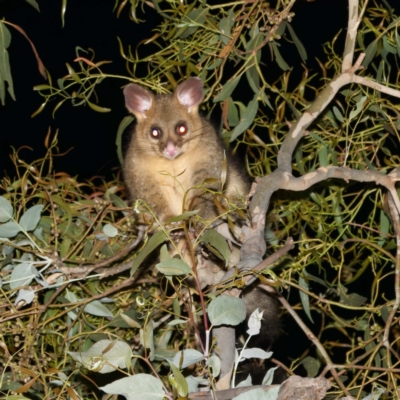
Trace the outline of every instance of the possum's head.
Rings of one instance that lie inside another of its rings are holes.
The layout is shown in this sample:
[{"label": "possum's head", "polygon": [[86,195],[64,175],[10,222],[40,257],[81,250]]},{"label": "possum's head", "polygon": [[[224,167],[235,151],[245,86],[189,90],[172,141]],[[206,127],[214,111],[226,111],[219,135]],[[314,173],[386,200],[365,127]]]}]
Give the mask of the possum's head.
[{"label": "possum's head", "polygon": [[136,84],[130,84],[124,88],[125,103],[127,108],[137,118],[137,125],[134,133],[136,142],[141,151],[173,160],[195,147],[198,143],[203,127],[198,111],[198,107],[204,97],[202,80],[198,78],[189,78],[180,84],[172,95],[156,95]]}]

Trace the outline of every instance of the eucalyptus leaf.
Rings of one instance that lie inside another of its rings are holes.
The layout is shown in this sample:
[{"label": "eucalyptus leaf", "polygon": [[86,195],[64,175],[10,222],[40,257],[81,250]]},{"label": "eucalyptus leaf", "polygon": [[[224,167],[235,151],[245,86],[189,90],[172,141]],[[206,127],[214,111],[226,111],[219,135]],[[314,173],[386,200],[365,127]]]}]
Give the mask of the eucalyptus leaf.
[{"label": "eucalyptus leaf", "polygon": [[117,153],[119,161],[121,165],[123,164],[123,160],[122,141],[122,136],[126,128],[133,122],[134,118],[134,117],[130,115],[123,118],[118,127],[116,139]]},{"label": "eucalyptus leaf", "polygon": [[208,307],[208,315],[210,320],[212,324],[216,326],[223,325],[231,325],[235,326],[242,322],[246,317],[246,309],[244,303],[242,299],[226,295],[221,295],[211,301]]},{"label": "eucalyptus leaf", "polygon": [[103,391],[108,394],[125,396],[126,400],[163,400],[165,397],[162,381],[150,375],[140,373],[138,374],[120,379],[100,388]]},{"label": "eucalyptus leaf", "polygon": [[265,393],[263,389],[259,388],[251,390],[250,390],[240,394],[240,395],[233,397],[232,400],[265,400]]},{"label": "eucalyptus leaf", "polygon": [[188,393],[188,384],[183,375],[178,367],[176,367],[173,363],[169,363],[173,374],[174,383],[174,387],[177,389],[178,395],[182,397],[186,397]]},{"label": "eucalyptus leaf", "polygon": [[225,265],[227,265],[229,260],[229,247],[224,237],[214,229],[208,229],[200,239],[202,243],[208,244],[217,250],[220,255],[221,255],[225,262]]},{"label": "eucalyptus leaf", "polygon": [[350,113],[349,120],[351,120],[355,118],[362,110],[364,106],[365,103],[367,102],[368,98],[367,96],[363,96],[357,101],[356,105],[356,109],[351,111]]},{"label": "eucalyptus leaf", "polygon": [[284,60],[279,51],[279,49],[277,44],[274,40],[274,42],[272,42],[272,49],[275,56],[276,61],[279,67],[284,71],[286,71],[290,69],[290,68],[286,62]]},{"label": "eucalyptus leaf", "polygon": [[107,224],[103,227],[103,231],[106,236],[107,234],[107,237],[111,237],[112,238],[118,235],[118,229],[112,225],[111,224]]},{"label": "eucalyptus leaf", "polygon": [[267,352],[259,348],[245,348],[240,354],[241,359],[239,360],[241,361],[245,359],[253,358],[264,359],[268,359],[272,356],[273,352]]},{"label": "eucalyptus leaf", "polygon": [[24,301],[26,305],[31,304],[35,297],[35,293],[33,289],[29,288],[27,289],[23,289],[19,290],[17,297],[14,303],[14,305],[17,305],[20,301]]},{"label": "eucalyptus leaf", "polygon": [[13,208],[12,204],[5,198],[6,197],[0,196],[0,222],[3,223],[9,221],[11,217],[12,219],[13,213]]},{"label": "eucalyptus leaf", "polygon": [[214,354],[207,359],[206,364],[212,370],[212,374],[214,378],[219,376],[221,367],[221,360],[218,356]]},{"label": "eucalyptus leaf", "polygon": [[9,83],[8,84],[8,91],[13,100],[15,100],[15,96],[14,91],[9,60],[9,57],[7,49],[9,47],[11,40],[11,35],[5,24],[0,20],[0,100],[3,105],[5,104],[5,82]]},{"label": "eucalyptus leaf", "polygon": [[313,378],[317,375],[321,365],[320,361],[310,356],[307,356],[300,362],[306,370],[307,372],[307,377],[309,378]]},{"label": "eucalyptus leaf", "polygon": [[167,224],[174,222],[178,222],[182,220],[186,220],[191,217],[197,214],[198,214],[199,210],[192,210],[194,211],[189,211],[177,216],[171,217],[172,218],[168,219]]},{"label": "eucalyptus leaf", "polygon": [[339,122],[343,123],[344,121],[344,119],[341,113],[337,107],[335,106],[334,105],[332,109],[335,116]]},{"label": "eucalyptus leaf", "polygon": [[[312,323],[314,323],[314,322],[311,315],[309,303],[309,296],[305,293],[299,289],[299,293],[302,304],[304,311]],[[308,291],[309,289],[308,284],[305,279],[301,276],[299,276],[299,286]]]},{"label": "eucalyptus leaf", "polygon": [[67,353],[89,370],[103,374],[112,372],[119,368],[125,369],[130,367],[130,359],[132,355],[132,350],[128,344],[119,340],[100,340],[93,345],[90,349],[86,351],[72,352],[68,351]]},{"label": "eucalyptus leaf", "polygon": [[362,64],[364,68],[367,68],[370,63],[375,56],[377,52],[378,42],[378,40],[374,40],[374,41],[370,43],[365,51],[365,57]]},{"label": "eucalyptus leaf", "polygon": [[15,289],[22,286],[26,286],[30,284],[34,278],[39,276],[37,269],[31,264],[25,263],[21,263],[16,265],[11,274],[10,279],[10,288]]},{"label": "eucalyptus leaf", "polygon": [[148,255],[167,239],[167,237],[164,231],[159,231],[154,234],[148,241],[138,254],[136,258],[134,259],[133,264],[131,270],[131,276],[135,273],[137,269]]},{"label": "eucalyptus leaf", "polygon": [[296,34],[293,28],[290,23],[287,22],[287,26],[291,37],[302,59],[303,63],[306,63],[307,59],[307,54],[306,50],[304,46],[299,39]]},{"label": "eucalyptus leaf", "polygon": [[252,382],[252,378],[250,374],[249,374],[245,380],[239,382],[236,386],[237,388],[240,387],[244,387],[253,386]]},{"label": "eucalyptus leaf", "polygon": [[223,101],[229,97],[238,84],[241,78],[241,74],[227,81],[223,87],[220,92],[213,100],[214,103],[218,102]]},{"label": "eucalyptus leaf", "polygon": [[253,123],[258,110],[258,104],[257,95],[255,95],[252,101],[251,100],[246,109],[241,115],[241,118],[239,123],[235,128],[233,132],[231,137],[230,142],[234,141],[237,137],[241,134]]},{"label": "eucalyptus leaf", "polygon": [[25,212],[22,216],[19,221],[19,223],[23,230],[28,231],[26,232],[32,231],[36,228],[38,224],[40,219],[41,213],[44,207],[44,205],[34,205]]},{"label": "eucalyptus leaf", "polygon": [[99,301],[95,300],[85,305],[87,306],[84,307],[84,311],[92,315],[103,317],[113,318],[114,316],[110,310],[103,304]]},{"label": "eucalyptus leaf", "polygon": [[262,385],[270,385],[273,383],[273,379],[275,371],[278,367],[271,367],[267,372],[262,381]]},{"label": "eucalyptus leaf", "polygon": [[189,366],[197,363],[203,360],[204,359],[204,355],[198,351],[194,349],[186,349],[176,353],[172,361],[174,365],[180,368],[181,369],[183,369]]},{"label": "eucalyptus leaf", "polygon": [[156,268],[162,273],[167,276],[175,276],[191,274],[192,272],[191,268],[184,262],[181,260],[176,258],[172,258],[172,259],[167,260],[160,263],[156,264]]}]

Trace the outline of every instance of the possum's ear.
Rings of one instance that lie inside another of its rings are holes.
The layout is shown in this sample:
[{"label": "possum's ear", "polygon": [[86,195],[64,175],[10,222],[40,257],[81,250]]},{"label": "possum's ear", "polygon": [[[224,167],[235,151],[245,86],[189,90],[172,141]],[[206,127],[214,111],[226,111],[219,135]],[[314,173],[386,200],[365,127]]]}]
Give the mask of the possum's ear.
[{"label": "possum's ear", "polygon": [[175,93],[177,99],[180,104],[188,108],[188,112],[192,112],[192,110],[197,110],[198,105],[202,102],[204,95],[203,88],[203,84],[201,79],[196,77],[192,77],[184,81],[176,88]]},{"label": "possum's ear", "polygon": [[130,84],[125,87],[123,91],[125,98],[125,104],[128,110],[136,116],[140,120],[146,118],[146,114],[153,106],[154,102],[154,98],[153,94],[140,86],[135,84]]}]

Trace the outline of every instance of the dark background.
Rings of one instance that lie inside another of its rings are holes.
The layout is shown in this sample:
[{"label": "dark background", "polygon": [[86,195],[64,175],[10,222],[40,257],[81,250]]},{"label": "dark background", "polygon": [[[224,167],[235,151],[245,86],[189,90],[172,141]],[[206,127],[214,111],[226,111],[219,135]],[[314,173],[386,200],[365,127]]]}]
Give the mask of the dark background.
[{"label": "dark background", "polygon": [[[16,102],[7,94],[5,106],[0,106],[0,176],[13,175],[14,167],[10,160],[11,146],[17,149],[22,146],[29,146],[18,154],[29,163],[45,154],[44,140],[50,126],[53,133],[58,129],[59,148],[61,153],[71,149],[68,154],[55,160],[55,171],[65,172],[73,176],[78,175],[81,180],[100,174],[109,179],[119,168],[115,143],[117,128],[126,113],[121,88],[127,81],[119,79],[105,79],[96,90],[99,96],[99,105],[113,110],[109,113],[98,113],[87,107],[73,107],[69,101],[65,102],[52,119],[52,110],[59,99],[47,105],[44,111],[32,119],[31,115],[44,100],[32,87],[45,82],[38,70],[35,58],[28,42],[20,33],[9,27],[12,37],[9,52]],[[66,63],[74,66],[76,46],[93,49],[96,54],[95,61],[108,60],[113,62],[102,67],[103,72],[118,75],[127,75],[124,59],[119,55],[118,35],[126,48],[129,44],[133,50],[141,40],[150,37],[159,17],[145,5],[146,14],[138,16],[147,21],[139,25],[128,19],[129,2],[118,19],[113,9],[115,0],[68,0],[64,29],[61,20],[61,0],[39,0],[40,14],[24,0],[0,0],[0,17],[23,28],[32,41],[55,84],[57,79],[68,74]],[[319,0],[312,2],[302,0],[297,2],[293,11],[296,15],[291,24],[308,51],[308,67],[319,70],[314,57],[323,58],[322,44],[332,39],[347,22],[347,0]],[[289,65],[294,67],[300,81],[303,70],[299,65],[301,61],[293,46],[281,46],[291,48],[291,52],[282,54]],[[345,33],[343,29],[336,48],[341,51]],[[269,63],[269,67],[275,69],[276,75],[281,73],[275,63]]]}]

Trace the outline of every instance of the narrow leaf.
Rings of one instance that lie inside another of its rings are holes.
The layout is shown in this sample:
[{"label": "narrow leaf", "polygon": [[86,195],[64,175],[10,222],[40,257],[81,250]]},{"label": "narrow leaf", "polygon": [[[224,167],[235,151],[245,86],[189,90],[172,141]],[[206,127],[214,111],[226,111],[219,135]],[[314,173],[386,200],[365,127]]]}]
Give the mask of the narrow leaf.
[{"label": "narrow leaf", "polygon": [[84,311],[92,315],[103,317],[114,318],[114,316],[110,310],[103,304],[99,301],[98,300],[94,300],[86,305],[84,308]]},{"label": "narrow leaf", "polygon": [[239,75],[227,81],[220,92],[213,100],[214,103],[221,101],[223,101],[228,98],[236,87],[240,80],[241,76],[242,75]]},{"label": "narrow leaf", "polygon": [[297,36],[295,32],[290,23],[287,23],[287,25],[288,29],[293,41],[295,44],[300,55],[302,59],[303,63],[306,63],[307,57],[307,53],[305,48]]},{"label": "narrow leaf", "polygon": [[11,35],[9,31],[4,23],[0,21],[0,99],[2,104],[5,105],[5,82],[9,83],[8,84],[8,91],[11,97],[15,100],[15,96],[13,87],[13,83],[12,79],[8,53],[7,48],[9,47],[11,40]]},{"label": "narrow leaf", "polygon": [[[314,322],[311,315],[309,304],[309,296],[305,293],[303,291],[299,290],[300,297],[303,307],[304,310],[306,314],[312,323],[314,323]],[[299,276],[299,286],[308,291],[309,287],[306,281],[303,277]]]},{"label": "narrow leaf", "polygon": [[160,263],[156,264],[156,268],[162,273],[167,276],[174,276],[191,274],[192,272],[191,268],[184,262],[181,260],[176,258],[172,258],[172,259],[164,261]]},{"label": "narrow leaf", "polygon": [[163,231],[159,231],[152,236],[137,256],[134,261],[131,270],[131,277],[147,256],[161,244],[165,241],[167,237],[165,233]]},{"label": "narrow leaf", "polygon": [[121,122],[119,125],[117,133],[116,141],[117,151],[118,158],[121,165],[123,164],[122,140],[122,136],[126,128],[133,122],[134,118],[133,116],[126,116]]},{"label": "narrow leaf", "polygon": [[272,49],[274,53],[278,66],[284,71],[286,71],[290,69],[290,68],[286,62],[284,60],[279,51],[278,46],[276,42],[273,42],[272,45]]},{"label": "narrow leaf", "polygon": [[241,119],[240,122],[235,128],[233,132],[230,141],[232,142],[249,127],[253,122],[257,113],[258,109],[258,104],[257,95],[255,95],[253,99],[248,105],[245,112],[241,115]]},{"label": "narrow leaf", "polygon": [[112,110],[109,108],[101,107],[91,102],[87,99],[86,100],[86,101],[90,108],[92,108],[94,111],[104,113],[109,112]]},{"label": "narrow leaf", "polygon": [[362,64],[364,68],[367,68],[370,63],[375,56],[377,51],[378,44],[378,40],[375,40],[369,44],[365,52],[365,56],[364,60]]}]

